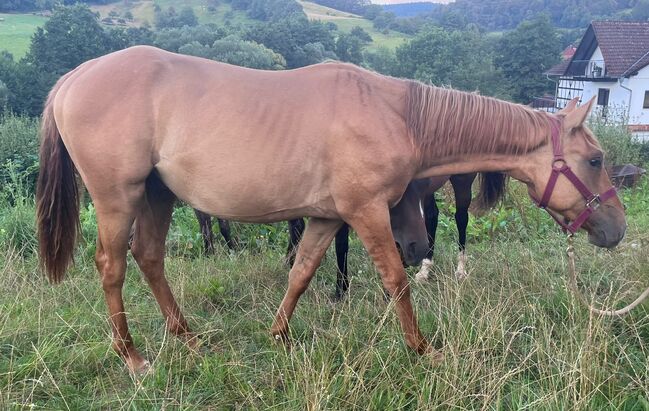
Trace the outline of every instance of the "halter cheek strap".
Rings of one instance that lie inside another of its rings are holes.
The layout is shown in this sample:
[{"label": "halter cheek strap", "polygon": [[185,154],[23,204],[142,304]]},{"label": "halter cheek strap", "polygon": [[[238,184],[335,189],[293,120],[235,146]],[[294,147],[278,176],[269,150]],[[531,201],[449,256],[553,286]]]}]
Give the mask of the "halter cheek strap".
[{"label": "halter cheek strap", "polygon": [[[553,156],[552,171],[547,184],[543,195],[540,201],[531,196],[532,200],[541,208],[546,210],[552,217],[564,230],[572,234],[576,233],[579,229],[596,210],[604,202],[616,195],[616,189],[612,186],[602,194],[596,194],[592,193],[567,164],[563,155],[563,151],[560,138],[560,126],[558,121],[552,118],[549,118],[553,151]],[[584,210],[579,214],[575,220],[568,224],[562,221],[561,217],[547,208],[558,178],[562,174],[567,178],[580,193],[586,201]]]}]

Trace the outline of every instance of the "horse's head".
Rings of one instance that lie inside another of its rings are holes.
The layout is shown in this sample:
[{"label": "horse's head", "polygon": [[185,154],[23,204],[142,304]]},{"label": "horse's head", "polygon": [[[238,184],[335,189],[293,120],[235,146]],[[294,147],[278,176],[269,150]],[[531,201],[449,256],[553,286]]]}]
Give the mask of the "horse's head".
[{"label": "horse's head", "polygon": [[530,196],[542,207],[546,209],[565,230],[575,232],[581,227],[588,232],[590,242],[596,246],[610,248],[616,246],[624,236],[626,229],[624,209],[613,188],[605,167],[603,151],[594,135],[584,123],[595,100],[590,100],[587,104],[577,107],[577,98],[568,104],[565,109],[550,117],[552,136],[552,143],[537,150],[526,160],[529,179],[526,180]]},{"label": "horse's head", "polygon": [[418,181],[413,181],[408,186],[399,203],[390,210],[391,225],[394,238],[401,253],[402,258],[405,264],[412,266],[419,264],[426,256],[429,249],[428,238],[423,213],[421,192]]}]

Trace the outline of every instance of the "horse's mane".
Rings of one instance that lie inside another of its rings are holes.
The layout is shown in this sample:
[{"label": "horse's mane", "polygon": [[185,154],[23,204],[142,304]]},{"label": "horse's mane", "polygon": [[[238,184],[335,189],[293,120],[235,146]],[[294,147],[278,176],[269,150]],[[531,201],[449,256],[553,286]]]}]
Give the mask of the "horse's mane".
[{"label": "horse's mane", "polygon": [[422,162],[425,164],[436,158],[450,156],[483,153],[522,155],[549,142],[550,127],[546,113],[533,110],[524,106],[470,93],[450,89],[433,87],[416,81],[409,81],[406,97],[406,122],[415,145],[419,150]]},{"label": "horse's mane", "polygon": [[[422,166],[431,163],[435,158],[475,154],[489,154],[522,155],[549,142],[550,132],[550,124],[546,113],[532,110],[528,107],[470,93],[443,88],[432,87],[416,81],[409,81],[406,98],[406,122],[415,146],[418,149]],[[505,175],[497,172],[481,173],[481,182],[477,205],[480,210],[494,207],[503,197],[506,191],[507,179]]]}]

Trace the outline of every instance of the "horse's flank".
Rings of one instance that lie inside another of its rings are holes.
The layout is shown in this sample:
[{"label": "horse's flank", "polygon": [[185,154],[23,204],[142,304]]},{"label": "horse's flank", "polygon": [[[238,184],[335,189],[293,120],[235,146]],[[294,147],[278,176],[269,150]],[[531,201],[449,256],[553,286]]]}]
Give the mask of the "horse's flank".
[{"label": "horse's flank", "polygon": [[[405,175],[399,189],[386,192],[386,201],[396,204],[414,171],[413,150],[403,119],[406,82],[381,76],[347,64],[323,64],[285,72],[274,72],[251,70],[187,56],[182,56],[146,47],[136,47],[101,58],[83,67],[72,82],[64,82],[54,101],[55,118],[70,154],[77,165],[104,152],[107,156],[84,168],[100,166],[122,169],[140,165],[137,178],[144,179],[153,166],[164,182],[176,195],[196,208],[220,217],[252,222],[273,221],[305,216],[339,217],[335,198],[338,185],[347,185],[351,177],[368,172],[382,174],[381,179],[393,179],[389,174]],[[396,149],[386,154],[382,144],[388,144]],[[84,136],[83,140],[67,141],[71,135]],[[80,167],[84,181],[93,178]],[[283,181],[280,190],[268,181]],[[358,169],[349,168],[347,164],[357,164]],[[78,121],[92,117],[92,122]]]}]

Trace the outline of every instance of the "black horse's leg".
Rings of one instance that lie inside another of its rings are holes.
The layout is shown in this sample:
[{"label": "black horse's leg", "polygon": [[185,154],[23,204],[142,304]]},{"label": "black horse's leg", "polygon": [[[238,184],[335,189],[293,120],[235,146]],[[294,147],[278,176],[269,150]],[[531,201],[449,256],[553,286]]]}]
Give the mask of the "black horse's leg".
[{"label": "black horse's leg", "polygon": [[338,300],[342,299],[349,287],[349,277],[347,263],[347,258],[349,247],[349,225],[345,223],[338,231],[335,238],[335,246],[337,262],[337,278],[334,299]]},{"label": "black horse's leg", "polygon": [[213,240],[214,240],[211,223],[211,216],[202,212],[198,210],[194,209],[195,214],[198,220],[203,241],[204,245],[204,252],[206,255],[210,255],[214,253],[214,249]]},{"label": "black horse's leg", "polygon": [[421,270],[416,274],[416,280],[427,280],[429,277],[429,272],[432,262],[435,245],[435,240],[439,217],[439,211],[434,193],[433,193],[424,199],[423,205],[424,211],[424,216],[428,238],[429,248],[426,258],[422,262]]},{"label": "black horse's leg", "polygon": [[435,244],[436,233],[438,224],[439,216],[439,210],[436,201],[435,195],[434,193],[425,200],[424,206],[424,215],[429,245],[429,251],[426,257],[427,259],[432,260],[434,252]]},{"label": "black horse's leg", "polygon": [[304,219],[301,218],[299,219],[288,220],[289,230],[289,241],[286,254],[286,260],[288,265],[292,267],[294,263],[296,252],[297,247],[302,237],[302,235],[305,229],[305,224]]},{"label": "black horse's leg", "polygon": [[458,264],[455,275],[459,279],[467,278],[466,263],[466,234],[469,218],[468,212],[471,202],[471,190],[472,184],[476,177],[475,173],[450,176],[450,180],[454,190],[456,205],[455,219],[458,232],[458,241],[459,249]]},{"label": "black horse's leg", "polygon": [[230,250],[234,250],[236,247],[236,241],[232,238],[230,225],[228,220],[225,220],[218,218],[217,219],[220,231],[225,241],[227,246]]}]

